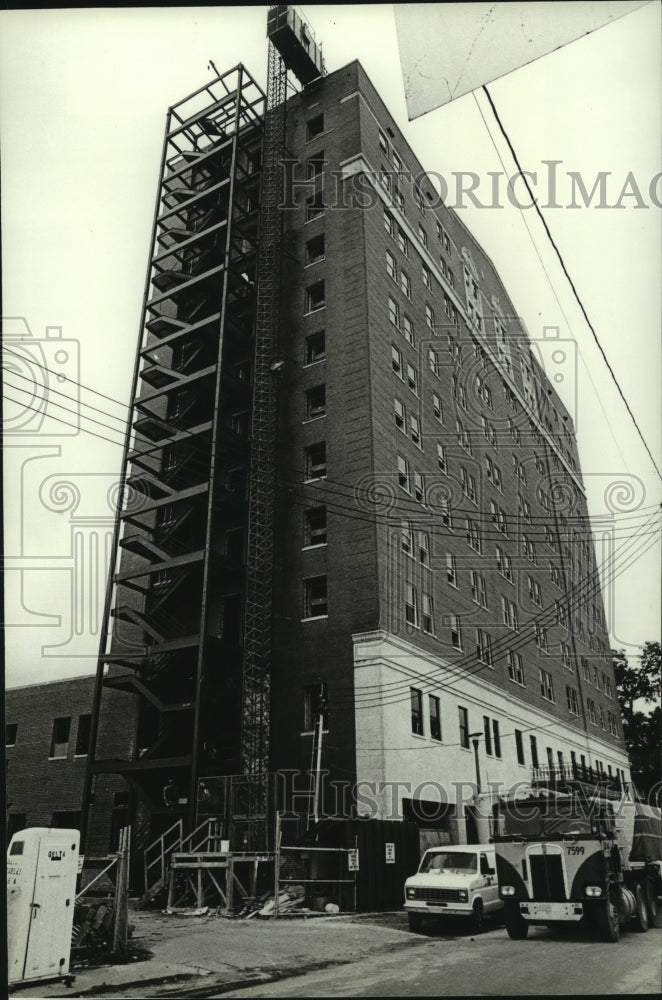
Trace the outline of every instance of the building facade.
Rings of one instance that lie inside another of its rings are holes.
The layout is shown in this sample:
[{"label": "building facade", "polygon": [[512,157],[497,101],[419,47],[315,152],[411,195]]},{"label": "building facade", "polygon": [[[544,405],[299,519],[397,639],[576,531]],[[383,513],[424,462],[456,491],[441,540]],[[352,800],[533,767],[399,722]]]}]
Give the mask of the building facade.
[{"label": "building facade", "polygon": [[[629,780],[596,563],[572,422],[542,364],[554,353],[555,330],[538,331],[533,345],[492,264],[454,212],[444,206],[358,61],[305,85],[285,107],[279,335],[268,360],[274,388],[273,568],[267,715],[269,768],[282,776],[272,804],[308,816],[317,790],[316,816],[354,815],[435,825],[459,842],[477,835],[463,808],[477,789],[530,782],[535,772],[568,767],[604,775],[618,786]],[[264,96],[240,66],[169,110],[125,465],[130,492],[117,524],[117,555],[105,613],[114,635],[100,662],[88,796],[106,817],[114,795],[127,795],[135,827],[146,842],[178,817],[200,818],[199,782],[239,774],[246,693],[247,539],[255,509],[251,459],[260,443],[256,401],[259,258],[268,219],[262,172]]]}]

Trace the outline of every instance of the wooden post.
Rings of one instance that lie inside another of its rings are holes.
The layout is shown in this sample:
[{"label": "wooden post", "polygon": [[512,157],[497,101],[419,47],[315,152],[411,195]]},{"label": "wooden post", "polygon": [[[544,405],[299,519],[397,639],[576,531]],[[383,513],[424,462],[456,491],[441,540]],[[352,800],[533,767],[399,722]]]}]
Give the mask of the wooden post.
[{"label": "wooden post", "polygon": [[128,917],[128,865],[129,851],[128,847],[130,831],[130,827],[123,827],[120,833],[116,878],[113,938],[113,953],[126,953],[127,943]]},{"label": "wooden post", "polygon": [[281,832],[281,820],[279,811],[277,809],[275,820],[275,853],[274,876],[274,905],[273,914],[276,918],[279,914],[279,893],[280,871],[280,854]]},{"label": "wooden post", "polygon": [[229,854],[227,861],[227,884],[226,896],[227,900],[227,913],[231,915],[233,910],[234,890],[234,863],[232,854]]}]

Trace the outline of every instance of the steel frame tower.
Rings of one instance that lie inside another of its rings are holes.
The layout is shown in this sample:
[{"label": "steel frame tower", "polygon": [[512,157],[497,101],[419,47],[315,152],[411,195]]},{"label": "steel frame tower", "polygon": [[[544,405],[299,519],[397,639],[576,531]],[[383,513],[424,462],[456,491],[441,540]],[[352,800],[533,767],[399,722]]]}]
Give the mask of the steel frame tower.
[{"label": "steel frame tower", "polygon": [[[108,773],[125,777],[134,789],[134,846],[138,848],[178,812],[187,814],[190,827],[196,822],[198,776],[239,770],[238,726],[229,724],[240,710],[241,658],[240,616],[245,582],[243,555],[257,276],[258,229],[264,94],[241,64],[213,80],[169,109],[163,146],[159,186],[122,472],[123,500],[118,509],[93,710],[92,735],[84,801],[89,809],[94,786]],[[127,746],[123,759],[104,757],[99,738],[105,703],[111,690],[138,694],[135,746]],[[169,781],[175,790],[168,798],[163,789]],[[111,618],[116,623],[107,649]]]}]

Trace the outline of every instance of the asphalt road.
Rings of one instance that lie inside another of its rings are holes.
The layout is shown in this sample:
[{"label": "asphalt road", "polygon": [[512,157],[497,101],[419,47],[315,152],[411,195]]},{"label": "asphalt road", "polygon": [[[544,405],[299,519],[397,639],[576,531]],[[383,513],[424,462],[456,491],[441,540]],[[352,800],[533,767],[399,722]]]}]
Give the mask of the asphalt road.
[{"label": "asphalt road", "polygon": [[532,928],[526,941],[511,941],[503,927],[499,926],[475,938],[434,934],[417,940],[412,934],[412,947],[394,952],[369,956],[350,963],[233,992],[233,997],[385,997],[396,996],[431,997],[464,995],[517,996],[549,994],[584,995],[605,995],[660,994],[662,990],[662,929],[651,929],[645,934],[623,932],[620,942],[613,944],[600,943],[574,931],[553,932],[544,928]]}]

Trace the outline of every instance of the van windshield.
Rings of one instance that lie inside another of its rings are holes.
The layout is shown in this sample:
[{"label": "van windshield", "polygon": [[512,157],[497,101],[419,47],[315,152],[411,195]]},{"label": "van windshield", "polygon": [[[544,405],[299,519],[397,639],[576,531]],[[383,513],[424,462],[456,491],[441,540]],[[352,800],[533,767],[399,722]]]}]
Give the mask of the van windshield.
[{"label": "van windshield", "polygon": [[477,872],[477,857],[476,853],[466,852],[435,851],[431,853],[427,853],[422,860],[419,870],[422,873],[440,871],[456,874],[472,874]]}]

